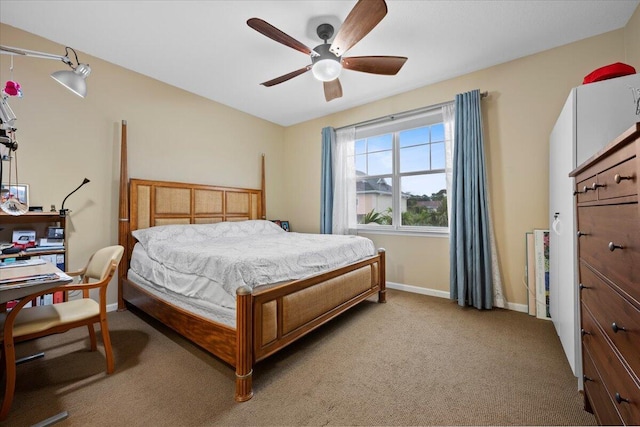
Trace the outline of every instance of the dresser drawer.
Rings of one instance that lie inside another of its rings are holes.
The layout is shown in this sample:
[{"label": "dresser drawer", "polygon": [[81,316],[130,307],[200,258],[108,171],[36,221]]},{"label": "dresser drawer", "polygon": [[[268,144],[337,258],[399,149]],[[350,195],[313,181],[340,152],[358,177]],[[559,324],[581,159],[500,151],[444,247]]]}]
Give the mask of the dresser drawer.
[{"label": "dresser drawer", "polygon": [[[582,339],[584,348],[591,356],[595,367],[600,377],[610,399],[615,403],[615,407],[626,425],[640,425],[640,387],[629,375],[626,368],[617,356],[598,327],[589,310],[586,306],[582,304],[582,328],[584,332]],[[620,398],[619,403],[616,397]]]},{"label": "dresser drawer", "polygon": [[593,183],[596,182],[597,178],[595,174],[593,176],[575,183],[576,185],[577,202],[580,203],[593,201],[597,201],[597,191],[592,188]]},{"label": "dresser drawer", "polygon": [[597,175],[597,182],[598,188],[597,195],[599,200],[613,199],[613,198],[638,195],[637,176],[637,168],[636,157],[632,158]]},{"label": "dresser drawer", "polygon": [[626,300],[599,277],[585,263],[580,264],[580,283],[584,286],[580,292],[582,304],[586,306],[593,315],[596,321],[625,360],[635,375],[636,381],[640,382],[640,311]]},{"label": "dresser drawer", "polygon": [[[578,229],[581,234],[578,240],[580,257],[613,282],[640,305],[640,222],[638,216],[638,203],[628,204],[578,207]],[[614,250],[610,250],[610,245],[615,245]]]},{"label": "dresser drawer", "polygon": [[600,425],[622,425],[623,423],[616,408],[616,403],[610,397],[603,383],[591,357],[588,350],[583,352],[583,359],[584,387],[587,400],[588,399],[589,405]]}]

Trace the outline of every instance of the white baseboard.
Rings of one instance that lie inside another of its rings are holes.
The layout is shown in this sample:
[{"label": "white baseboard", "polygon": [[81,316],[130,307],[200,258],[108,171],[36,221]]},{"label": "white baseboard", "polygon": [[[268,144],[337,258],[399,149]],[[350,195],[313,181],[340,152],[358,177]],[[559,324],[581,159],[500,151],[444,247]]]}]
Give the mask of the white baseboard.
[{"label": "white baseboard", "polygon": [[[386,281],[386,287],[392,289],[425,295],[443,298],[450,299],[450,292],[443,291],[420,287],[416,286],[397,283]],[[511,303],[507,302],[505,308],[510,310],[527,313],[528,312],[528,308],[526,304],[521,304]]]},{"label": "white baseboard", "polygon": [[448,299],[450,298],[450,292],[443,291],[425,288],[416,286],[397,283],[387,281],[386,286],[387,288],[399,290],[414,293],[425,295],[438,297]]},{"label": "white baseboard", "polygon": [[111,304],[107,304],[106,308],[107,310],[107,312],[117,311],[118,307],[118,305],[117,303],[113,303]]},{"label": "white baseboard", "polygon": [[525,304],[521,304],[511,303],[507,302],[505,308],[511,310],[526,313],[528,313],[528,306]]}]

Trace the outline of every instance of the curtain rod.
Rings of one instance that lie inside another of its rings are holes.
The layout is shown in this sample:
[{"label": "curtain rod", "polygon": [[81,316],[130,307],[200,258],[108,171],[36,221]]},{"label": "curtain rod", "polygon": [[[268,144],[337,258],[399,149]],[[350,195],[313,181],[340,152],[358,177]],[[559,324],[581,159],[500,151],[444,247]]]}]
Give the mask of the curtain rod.
[{"label": "curtain rod", "polygon": [[[428,106],[389,115],[376,118],[358,123],[344,126],[335,129],[336,131],[351,127],[360,127],[377,123],[389,120],[394,120],[408,115],[412,115],[432,110],[454,102],[453,100]],[[480,93],[481,99],[488,96],[488,90]]]}]

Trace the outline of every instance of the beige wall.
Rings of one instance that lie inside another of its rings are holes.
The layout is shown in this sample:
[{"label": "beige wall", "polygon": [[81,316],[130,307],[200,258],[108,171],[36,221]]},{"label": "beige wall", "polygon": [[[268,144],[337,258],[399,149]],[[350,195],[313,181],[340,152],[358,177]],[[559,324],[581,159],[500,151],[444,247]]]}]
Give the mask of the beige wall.
[{"label": "beige wall", "polygon": [[[90,253],[103,246],[117,243],[120,122],[128,121],[129,171],[131,177],[183,181],[260,188],[260,153],[266,153],[268,177],[267,181],[268,213],[274,217],[285,217],[283,207],[282,141],[284,136],[282,127],[246,114],[78,52],[81,62],[88,62],[93,70],[87,81],[89,95],[83,100],[50,79],[49,74],[65,66],[57,61],[32,58],[14,58],[13,79],[21,84],[24,94],[22,99],[11,97],[9,102],[17,117],[19,181],[30,184],[30,205],[41,205],[47,210],[52,203],[59,209],[63,198],[87,177],[92,181],[69,198],[65,206],[71,209],[69,240],[69,267],[76,270],[86,263]],[[4,45],[58,54],[64,53],[64,47],[0,23],[0,39]],[[0,82],[10,80],[10,56],[0,54]],[[116,302],[116,286],[109,287],[109,302]]]},{"label": "beige wall", "polygon": [[[287,211],[292,227],[300,231],[317,232],[319,228],[320,133],[323,126],[339,127],[386,115],[452,100],[456,94],[477,88],[489,92],[489,97],[482,101],[491,207],[496,232],[498,252],[506,299],[511,303],[526,304],[527,296],[523,284],[525,249],[524,237],[526,232],[536,228],[548,228],[548,137],[571,87],[580,85],[584,76],[598,67],[614,62],[625,62],[625,50],[637,52],[640,39],[636,38],[625,46],[625,34],[636,34],[638,17],[636,11],[635,27],[612,32],[421,88],[347,111],[289,127],[285,131],[286,189],[291,196]],[[387,277],[389,281],[445,292],[449,292],[449,245],[447,239],[431,237],[410,237],[366,234],[379,246],[387,249]]]},{"label": "beige wall", "polygon": [[637,8],[624,29],[625,49],[625,62],[635,67],[638,72],[640,72],[640,6]]}]

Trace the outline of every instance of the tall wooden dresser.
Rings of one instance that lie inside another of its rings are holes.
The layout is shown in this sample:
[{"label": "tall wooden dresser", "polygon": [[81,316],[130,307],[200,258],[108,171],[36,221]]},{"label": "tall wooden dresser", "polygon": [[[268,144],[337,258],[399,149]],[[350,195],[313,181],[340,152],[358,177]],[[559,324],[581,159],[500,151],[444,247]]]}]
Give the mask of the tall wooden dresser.
[{"label": "tall wooden dresser", "polygon": [[640,123],[637,123],[572,172],[570,176],[575,177],[577,212],[577,230],[580,286],[582,350],[583,356],[585,409],[594,413],[598,422],[605,425],[640,425],[640,209],[638,204],[640,183]]}]

